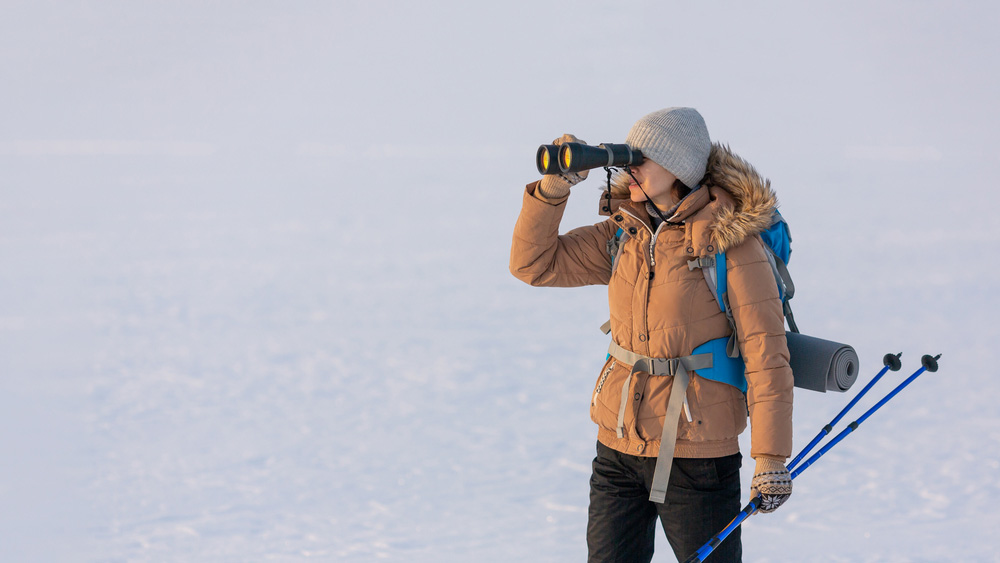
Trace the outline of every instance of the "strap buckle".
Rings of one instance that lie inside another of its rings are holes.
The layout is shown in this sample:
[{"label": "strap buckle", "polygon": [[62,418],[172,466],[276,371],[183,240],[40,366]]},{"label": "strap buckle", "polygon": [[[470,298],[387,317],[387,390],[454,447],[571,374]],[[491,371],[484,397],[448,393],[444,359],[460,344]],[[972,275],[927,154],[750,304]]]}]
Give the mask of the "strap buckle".
[{"label": "strap buckle", "polygon": [[711,268],[715,266],[715,256],[703,256],[687,262],[688,267],[689,271],[693,271],[699,268]]}]

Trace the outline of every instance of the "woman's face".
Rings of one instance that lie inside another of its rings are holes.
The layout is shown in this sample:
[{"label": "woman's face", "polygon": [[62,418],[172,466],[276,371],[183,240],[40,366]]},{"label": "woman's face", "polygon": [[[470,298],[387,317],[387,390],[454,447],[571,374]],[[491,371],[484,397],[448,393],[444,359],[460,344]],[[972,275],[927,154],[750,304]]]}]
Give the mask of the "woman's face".
[{"label": "woman's face", "polygon": [[649,159],[645,159],[641,165],[632,168],[633,174],[641,185],[642,190],[632,181],[629,186],[631,201],[640,202],[646,201],[647,194],[652,203],[662,210],[667,210],[675,204],[672,188],[676,178],[671,172]]}]

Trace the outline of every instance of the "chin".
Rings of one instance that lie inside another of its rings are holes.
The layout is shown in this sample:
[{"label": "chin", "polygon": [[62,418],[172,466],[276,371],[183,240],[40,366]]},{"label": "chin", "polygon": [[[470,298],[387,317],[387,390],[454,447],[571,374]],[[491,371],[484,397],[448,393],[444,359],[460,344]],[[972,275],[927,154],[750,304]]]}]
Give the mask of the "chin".
[{"label": "chin", "polygon": [[636,192],[634,191],[630,193],[630,200],[634,202],[642,202],[646,201],[645,195],[640,192]]}]

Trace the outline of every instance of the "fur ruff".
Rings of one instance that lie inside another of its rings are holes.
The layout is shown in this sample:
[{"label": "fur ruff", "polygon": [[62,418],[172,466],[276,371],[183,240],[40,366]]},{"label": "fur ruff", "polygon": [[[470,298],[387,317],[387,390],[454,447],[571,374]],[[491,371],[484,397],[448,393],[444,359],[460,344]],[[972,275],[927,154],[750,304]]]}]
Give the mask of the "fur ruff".
[{"label": "fur ruff", "polygon": [[706,176],[702,185],[720,188],[728,193],[733,197],[735,204],[733,208],[723,208],[717,215],[709,228],[720,251],[724,251],[737,245],[746,239],[766,230],[771,226],[773,213],[778,206],[778,199],[770,185],[770,181],[760,175],[752,165],[731,151],[727,145],[714,143],[709,158]]}]

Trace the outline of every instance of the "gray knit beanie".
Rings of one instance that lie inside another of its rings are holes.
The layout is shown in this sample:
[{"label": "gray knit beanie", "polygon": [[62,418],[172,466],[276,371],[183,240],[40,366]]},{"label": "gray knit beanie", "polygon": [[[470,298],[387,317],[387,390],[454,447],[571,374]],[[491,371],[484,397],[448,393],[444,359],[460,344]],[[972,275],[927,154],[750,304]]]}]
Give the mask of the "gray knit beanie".
[{"label": "gray knit beanie", "polygon": [[653,112],[641,118],[633,125],[625,141],[630,147],[640,150],[644,156],[666,169],[689,187],[695,187],[705,175],[711,147],[711,142],[704,120],[695,108],[675,107]]}]

